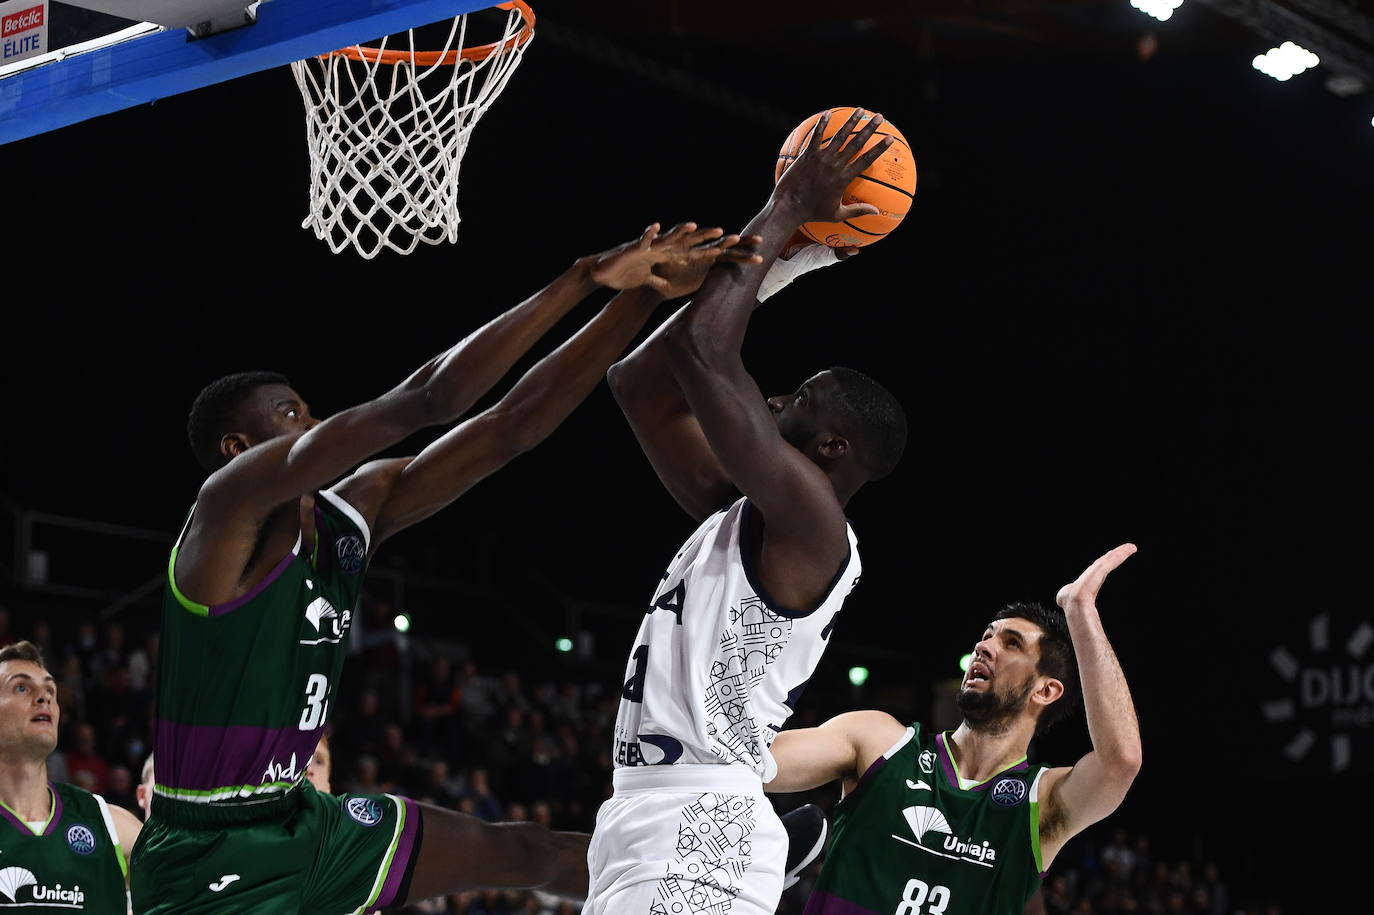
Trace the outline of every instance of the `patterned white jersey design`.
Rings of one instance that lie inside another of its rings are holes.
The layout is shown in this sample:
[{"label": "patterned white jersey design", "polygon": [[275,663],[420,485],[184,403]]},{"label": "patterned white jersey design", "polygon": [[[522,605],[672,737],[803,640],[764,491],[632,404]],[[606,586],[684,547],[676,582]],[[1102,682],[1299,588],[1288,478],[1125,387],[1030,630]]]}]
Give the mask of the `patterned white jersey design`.
[{"label": "patterned white jersey design", "polygon": [[770,782],[777,769],[768,747],[789,716],[822,655],[838,612],[859,579],[861,568],[854,529],[847,526],[850,553],[817,610],[799,615],[776,605],[759,585],[742,550],[747,532],[764,523],[757,510],[744,499],[705,520],[676,555],[648,606],[629,660],[616,725],[614,753],[615,767],[707,763],[744,765]]}]

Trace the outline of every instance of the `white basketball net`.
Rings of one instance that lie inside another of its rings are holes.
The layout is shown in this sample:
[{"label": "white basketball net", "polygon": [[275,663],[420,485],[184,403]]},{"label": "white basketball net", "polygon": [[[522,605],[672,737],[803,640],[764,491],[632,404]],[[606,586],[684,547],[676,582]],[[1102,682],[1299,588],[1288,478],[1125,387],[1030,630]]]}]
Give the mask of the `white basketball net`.
[{"label": "white basketball net", "polygon": [[[350,246],[368,260],[385,248],[407,255],[420,243],[456,242],[460,220],[458,201],[460,164],[473,128],[517,67],[529,42],[516,40],[525,23],[519,10],[511,8],[497,50],[479,61],[461,58],[455,63],[423,64],[413,30],[361,50],[370,60],[354,60],[340,52],[291,64],[305,104],[307,140],[311,163],[310,213],[301,226],[310,229],[336,253]],[[454,19],[443,52],[462,51],[468,33],[467,15]],[[381,53],[389,50],[400,62],[386,62]]]}]

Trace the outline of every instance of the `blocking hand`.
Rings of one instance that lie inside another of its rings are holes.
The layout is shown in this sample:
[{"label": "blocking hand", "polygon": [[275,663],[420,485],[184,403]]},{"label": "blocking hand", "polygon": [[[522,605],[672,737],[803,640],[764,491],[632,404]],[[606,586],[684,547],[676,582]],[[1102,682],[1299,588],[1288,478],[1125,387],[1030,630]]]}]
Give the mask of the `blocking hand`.
[{"label": "blocking hand", "polygon": [[[721,228],[698,229],[696,223],[688,222],[677,225],[666,234],[659,236],[659,223],[651,224],[638,239],[621,245],[601,254],[592,266],[591,277],[599,285],[622,290],[646,286],[666,297],[674,297],[685,293],[679,290],[689,286],[688,291],[694,291],[700,284],[710,266],[740,242],[739,235],[724,236]],[[748,263],[751,255],[735,253],[732,258]]]},{"label": "blocking hand", "polygon": [[1117,547],[1100,557],[1091,565],[1073,582],[1062,587],[1056,597],[1057,605],[1067,612],[1072,610],[1095,609],[1095,599],[1108,574],[1119,566],[1136,551],[1136,545],[1128,543]]}]

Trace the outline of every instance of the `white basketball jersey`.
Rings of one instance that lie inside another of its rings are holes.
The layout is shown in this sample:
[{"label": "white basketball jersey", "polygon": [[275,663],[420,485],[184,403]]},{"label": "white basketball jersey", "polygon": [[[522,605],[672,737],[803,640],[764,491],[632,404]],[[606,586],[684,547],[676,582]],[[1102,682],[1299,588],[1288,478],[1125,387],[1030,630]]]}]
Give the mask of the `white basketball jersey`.
[{"label": "white basketball jersey", "polygon": [[744,498],[706,519],[678,552],[648,606],[629,660],[617,721],[613,753],[616,767],[714,763],[749,766],[767,783],[777,772],[769,749],[820,660],[841,605],[859,579],[861,568],[855,534],[847,525],[850,553],[818,609],[799,616],[773,602],[757,584],[750,563],[742,552],[746,527],[757,530],[764,519]]}]

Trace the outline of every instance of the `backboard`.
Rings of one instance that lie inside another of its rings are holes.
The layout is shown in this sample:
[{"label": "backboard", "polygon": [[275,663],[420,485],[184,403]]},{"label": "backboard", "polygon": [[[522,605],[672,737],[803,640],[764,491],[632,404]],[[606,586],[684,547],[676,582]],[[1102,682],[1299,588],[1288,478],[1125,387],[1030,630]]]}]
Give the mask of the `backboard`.
[{"label": "backboard", "polygon": [[67,0],[72,5],[131,20],[133,24],[106,35],[0,67],[0,144],[19,140],[92,118],[371,40],[489,6],[493,0],[268,0],[244,5],[243,0]]}]

